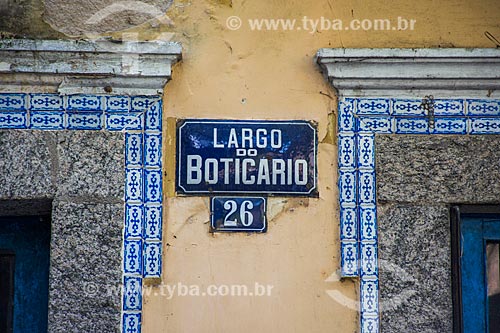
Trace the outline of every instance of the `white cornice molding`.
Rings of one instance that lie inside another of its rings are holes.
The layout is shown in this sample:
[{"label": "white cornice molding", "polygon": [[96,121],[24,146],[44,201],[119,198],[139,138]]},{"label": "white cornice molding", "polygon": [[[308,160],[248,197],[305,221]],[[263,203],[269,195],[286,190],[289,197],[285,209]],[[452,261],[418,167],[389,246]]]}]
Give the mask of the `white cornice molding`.
[{"label": "white cornice molding", "polygon": [[500,93],[500,49],[467,49],[456,48],[452,49],[320,49],[316,56],[316,60],[332,85],[337,91],[340,96],[349,97],[380,96],[423,96],[428,94],[445,97],[461,95],[463,97],[498,97]]},{"label": "white cornice molding", "polygon": [[172,42],[134,42],[101,40],[97,41],[69,40],[37,40],[7,39],[0,41],[0,92],[39,92],[69,94],[80,93],[103,94],[152,95],[162,94],[164,86],[171,77],[172,66],[181,59],[181,44]]}]

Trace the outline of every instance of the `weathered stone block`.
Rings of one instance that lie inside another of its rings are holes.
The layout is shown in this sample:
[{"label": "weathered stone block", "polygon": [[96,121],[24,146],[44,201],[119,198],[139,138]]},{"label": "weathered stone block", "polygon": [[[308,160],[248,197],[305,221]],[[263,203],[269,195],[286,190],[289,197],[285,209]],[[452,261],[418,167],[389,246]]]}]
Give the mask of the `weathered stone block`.
[{"label": "weathered stone block", "polygon": [[86,203],[82,204],[58,201],[54,203],[53,211],[49,287],[49,332],[118,332],[120,321],[121,295],[121,254],[123,215],[123,204]]},{"label": "weathered stone block", "polygon": [[124,133],[77,131],[59,131],[57,135],[57,151],[59,163],[58,172],[58,195],[67,196],[83,196],[103,198],[107,197],[122,198],[124,191]]},{"label": "weathered stone block", "polygon": [[0,198],[4,199],[21,198],[25,199],[36,198],[50,198],[55,196],[56,189],[51,179],[51,172],[53,162],[50,150],[51,140],[54,136],[54,133],[46,133],[39,131],[0,130],[0,168],[1,172],[0,181]]},{"label": "weathered stone block", "polygon": [[500,190],[500,136],[495,135],[481,136],[441,136],[437,135],[429,136],[409,135],[387,136],[376,136],[376,158],[378,201],[414,202],[471,203],[498,203]]},{"label": "weathered stone block", "polygon": [[379,229],[380,287],[381,303],[381,326],[383,332],[452,332],[451,273],[451,257],[449,248],[450,240],[450,223],[447,205],[431,206],[425,206],[398,204],[392,205],[380,203],[378,207]]}]

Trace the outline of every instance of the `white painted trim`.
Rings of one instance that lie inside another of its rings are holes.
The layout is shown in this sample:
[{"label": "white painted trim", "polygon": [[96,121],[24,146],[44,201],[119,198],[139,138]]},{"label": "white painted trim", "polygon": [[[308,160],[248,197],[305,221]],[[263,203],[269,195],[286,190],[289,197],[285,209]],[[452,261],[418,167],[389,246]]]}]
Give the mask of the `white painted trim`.
[{"label": "white painted trim", "polygon": [[164,85],[171,77],[171,66],[181,59],[181,44],[169,42],[118,42],[106,40],[95,41],[57,40],[0,40],[0,92],[38,92],[72,94],[76,93],[85,94],[116,94],[139,95],[155,95],[162,94]]},{"label": "white painted trim", "polygon": [[500,83],[500,49],[458,49],[320,49],[316,56],[316,60],[323,70],[329,81],[338,92],[340,96],[349,97],[391,96],[398,97],[421,97],[427,94],[432,94],[436,97],[447,97],[456,96],[476,98],[481,97],[495,97],[499,95]]}]

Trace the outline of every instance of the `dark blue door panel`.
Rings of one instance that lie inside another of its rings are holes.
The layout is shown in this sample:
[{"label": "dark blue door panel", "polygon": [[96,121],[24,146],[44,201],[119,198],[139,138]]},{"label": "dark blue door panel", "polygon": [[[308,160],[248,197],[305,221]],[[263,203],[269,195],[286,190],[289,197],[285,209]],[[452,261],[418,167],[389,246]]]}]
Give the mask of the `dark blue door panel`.
[{"label": "dark blue door panel", "polygon": [[14,274],[13,323],[14,333],[28,333],[47,332],[48,302],[48,280],[50,237],[50,223],[47,218],[35,217],[0,217],[0,251],[7,252],[15,254]]},{"label": "dark blue door panel", "polygon": [[488,330],[488,304],[487,287],[486,264],[486,244],[491,241],[495,242],[500,240],[500,220],[496,220],[473,217],[463,217],[461,221],[461,279],[462,301],[462,313],[464,333],[494,332],[498,332],[499,327],[490,327]]}]

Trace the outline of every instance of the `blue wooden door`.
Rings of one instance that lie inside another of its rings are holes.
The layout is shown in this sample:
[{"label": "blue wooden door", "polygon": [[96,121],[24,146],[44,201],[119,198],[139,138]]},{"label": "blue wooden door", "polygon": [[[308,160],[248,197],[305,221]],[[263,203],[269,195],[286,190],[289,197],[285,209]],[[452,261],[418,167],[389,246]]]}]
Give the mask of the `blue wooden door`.
[{"label": "blue wooden door", "polygon": [[47,332],[48,304],[48,280],[50,237],[50,223],[47,218],[33,217],[0,217],[0,273],[0,294],[2,298],[0,318],[0,331],[4,332],[23,333],[27,332],[32,333]]},{"label": "blue wooden door", "polygon": [[[499,254],[498,246],[500,239],[500,220],[476,217],[463,217],[461,221],[461,268],[462,314],[464,333],[477,333],[484,332],[495,333],[500,332],[500,324],[497,319],[500,315],[500,310],[498,306],[498,298],[500,294],[491,294],[497,291],[490,288],[497,288],[498,284],[498,261]],[[496,266],[490,265],[495,259]]]}]

